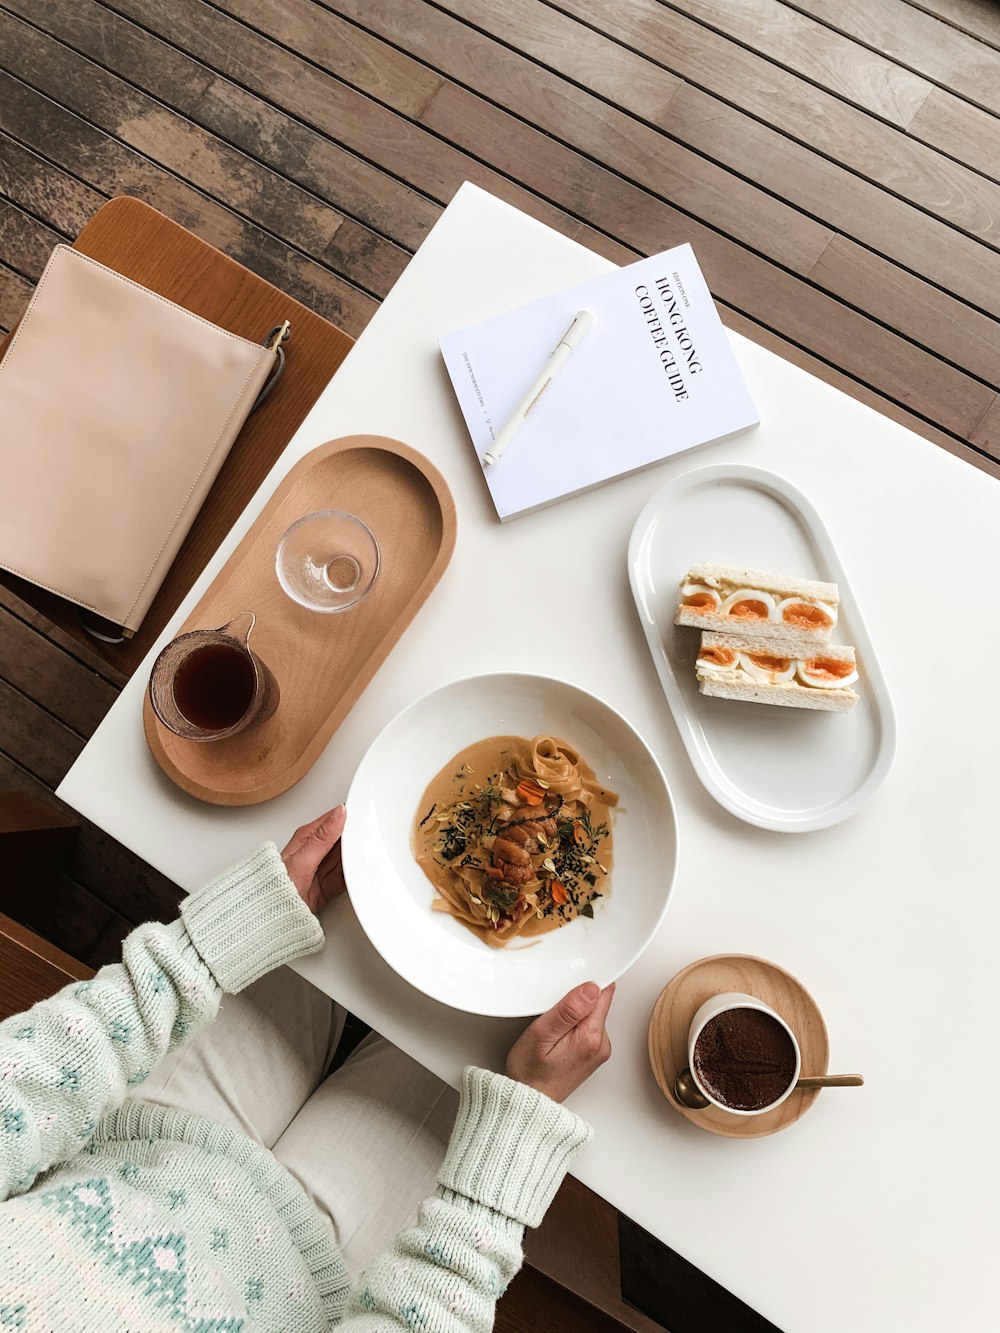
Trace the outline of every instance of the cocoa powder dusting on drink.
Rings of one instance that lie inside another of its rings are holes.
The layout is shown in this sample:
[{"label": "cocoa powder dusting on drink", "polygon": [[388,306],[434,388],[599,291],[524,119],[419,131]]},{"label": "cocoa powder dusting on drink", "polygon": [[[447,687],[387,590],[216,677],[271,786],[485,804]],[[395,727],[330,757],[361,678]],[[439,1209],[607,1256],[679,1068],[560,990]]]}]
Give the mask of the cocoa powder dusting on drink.
[{"label": "cocoa powder dusting on drink", "polygon": [[698,1037],[693,1054],[693,1068],[701,1083],[717,1101],[735,1110],[760,1110],[777,1100],[789,1086],[795,1071],[796,1058],[793,1042],[784,1027],[766,1012],[749,1008],[736,1008],[725,1011],[709,1020]]}]

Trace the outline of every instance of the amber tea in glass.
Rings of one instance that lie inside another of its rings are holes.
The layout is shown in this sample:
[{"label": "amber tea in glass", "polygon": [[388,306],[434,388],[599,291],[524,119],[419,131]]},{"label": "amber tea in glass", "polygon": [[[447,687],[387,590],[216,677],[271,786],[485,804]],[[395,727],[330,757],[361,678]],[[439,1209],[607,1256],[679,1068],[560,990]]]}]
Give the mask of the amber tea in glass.
[{"label": "amber tea in glass", "polygon": [[249,646],[249,636],[256,619],[252,612],[242,613],[219,629],[191,631],[170,642],[156,660],[150,680],[149,693],[153,709],[163,725],[186,740],[209,741],[235,735],[259,718],[266,702],[271,713],[278,692],[272,675]]}]

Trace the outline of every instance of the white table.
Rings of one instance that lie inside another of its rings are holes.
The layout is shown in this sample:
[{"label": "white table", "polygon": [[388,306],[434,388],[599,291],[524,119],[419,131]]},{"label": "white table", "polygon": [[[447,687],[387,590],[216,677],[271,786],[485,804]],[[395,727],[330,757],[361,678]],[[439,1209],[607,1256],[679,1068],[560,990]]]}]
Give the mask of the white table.
[{"label": "white table", "polygon": [[[763,420],[759,430],[502,527],[497,523],[436,348],[438,333],[604,271],[608,262],[467,184],[443,215],[179,611],[64,781],[59,795],[189,891],[265,836],[282,844],[292,827],[343,798],[358,759],[381,726],[413,697],[451,678],[487,669],[527,669],[570,679],[616,705],[646,737],[671,780],[680,825],[681,861],[673,903],[657,939],[620,984],[610,1021],[615,1056],[572,1101],[598,1132],[576,1166],[583,1181],[789,1333],[896,1333],[998,1327],[988,1274],[1000,1235],[994,1126],[999,1090],[992,980],[1000,911],[996,872],[998,695],[978,699],[971,662],[1000,663],[997,483],[769,352],[732,335]],[[736,460],[779,471],[811,498],[825,518],[867,620],[896,704],[900,741],[895,771],[868,809],[836,828],[803,836],[766,833],[733,820],[701,789],[686,758],[662,695],[628,591],[624,556],[631,524],[648,495],[682,469]],[[458,548],[443,580],[311,773],[292,791],[261,807],[227,810],[197,804],[163,778],[146,751],[139,713],[152,655],[170,638],[293,461],[326,439],[362,431],[405,439],[439,465],[455,494],[459,520]],[[824,1010],[831,1033],[831,1068],[865,1072],[865,1091],[825,1093],[799,1124],[759,1141],[728,1141],[700,1132],[670,1110],[653,1083],[645,1052],[647,1017],[664,982],[690,960],[719,951],[759,953],[804,979]],[[468,1062],[497,1065],[520,1024],[462,1015],[413,992],[373,953],[344,900],[328,914],[326,951],[301,963],[301,972],[448,1081]],[[535,569],[543,561],[576,569],[602,632],[597,653],[581,662],[554,636],[522,644],[450,633],[486,570],[516,556]],[[938,1075],[948,1067],[968,1091],[941,1096]],[[928,628],[931,609],[951,634]]]}]

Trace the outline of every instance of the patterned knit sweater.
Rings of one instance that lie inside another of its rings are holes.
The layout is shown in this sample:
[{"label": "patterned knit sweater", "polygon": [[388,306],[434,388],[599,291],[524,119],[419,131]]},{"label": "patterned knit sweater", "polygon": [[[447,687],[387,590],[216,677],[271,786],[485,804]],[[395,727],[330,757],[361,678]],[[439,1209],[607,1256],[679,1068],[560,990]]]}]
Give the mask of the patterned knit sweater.
[{"label": "patterned knit sweater", "polygon": [[321,947],[323,933],[288,878],[277,850],[270,842],[185,902],[177,923],[141,926],[125,940],[122,961],[0,1025],[0,1329],[35,1333],[315,1333],[335,1325],[344,1333],[474,1333],[492,1328],[495,1302],[520,1265],[523,1227],[539,1223],[571,1159],[591,1131],[574,1114],[531,1089],[481,1069],[464,1071],[457,1119],[435,1195],[425,1201],[415,1222],[351,1289],[328,1222],[271,1154],[242,1135],[197,1116],[144,1103],[136,1091],[159,1060],[212,1020],[223,992],[237,992],[269,970]]}]

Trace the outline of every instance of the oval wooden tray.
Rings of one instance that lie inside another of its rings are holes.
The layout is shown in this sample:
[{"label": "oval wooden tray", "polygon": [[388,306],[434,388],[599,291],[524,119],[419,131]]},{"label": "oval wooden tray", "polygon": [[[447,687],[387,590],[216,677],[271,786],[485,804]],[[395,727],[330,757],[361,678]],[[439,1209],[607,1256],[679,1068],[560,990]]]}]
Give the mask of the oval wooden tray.
[{"label": "oval wooden tray", "polygon": [[734,1115],[713,1106],[695,1110],[682,1104],[674,1095],[673,1084],[677,1073],[687,1066],[687,1040],[691,1022],[699,1006],[712,995],[728,992],[746,993],[770,1005],[789,1025],[800,1044],[803,1074],[815,1075],[827,1073],[829,1054],[828,1033],[818,1005],[800,981],[781,967],[754,955],[715,955],[694,962],[677,974],[661,992],[651,1016],[648,1033],[649,1058],[656,1081],[671,1106],[698,1127],[724,1137],[753,1138],[774,1134],[798,1120],[811,1106],[821,1090],[811,1089],[795,1091],[776,1109],[754,1116]]},{"label": "oval wooden tray", "polygon": [[[250,643],[277,679],[281,699],[268,719],[229,739],[204,744],[179,739],[160,724],[146,695],[143,717],[146,738],[153,757],[167,776],[186,792],[206,802],[229,806],[254,804],[272,798],[294,785],[310,768],[441,577],[454,549],[456,530],[454,501],[441,475],[421,454],[402,442],[376,436],[350,436],[318,446],[292,468],[179,631],[218,627],[243,610],[253,610],[257,618]],[[294,603],[281,589],[275,573],[275,551],[283,533],[297,517],[326,508],[342,509],[364,520],[380,544],[382,564],[374,589],[356,607],[337,614],[314,613]]]}]

